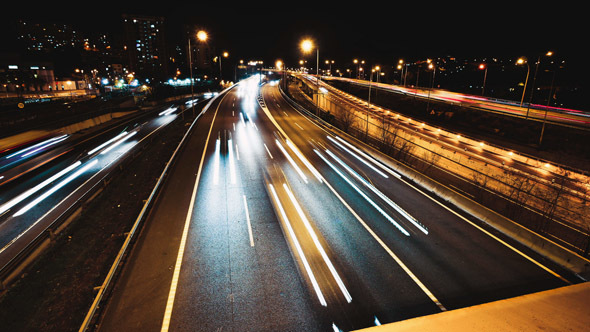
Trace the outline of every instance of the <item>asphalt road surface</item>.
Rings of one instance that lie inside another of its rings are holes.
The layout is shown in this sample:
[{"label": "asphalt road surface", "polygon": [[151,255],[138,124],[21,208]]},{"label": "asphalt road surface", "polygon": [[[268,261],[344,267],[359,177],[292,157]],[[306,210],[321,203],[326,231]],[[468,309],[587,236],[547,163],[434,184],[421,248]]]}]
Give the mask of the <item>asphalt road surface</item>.
[{"label": "asphalt road surface", "polygon": [[281,96],[274,81],[261,86],[255,78],[242,82],[218,98],[198,121],[180,152],[108,299],[102,309],[97,329],[103,331],[348,331],[553,288],[577,282],[575,277],[457,211],[413,186],[405,179],[356,151],[357,145],[343,137],[326,131],[292,108]]}]

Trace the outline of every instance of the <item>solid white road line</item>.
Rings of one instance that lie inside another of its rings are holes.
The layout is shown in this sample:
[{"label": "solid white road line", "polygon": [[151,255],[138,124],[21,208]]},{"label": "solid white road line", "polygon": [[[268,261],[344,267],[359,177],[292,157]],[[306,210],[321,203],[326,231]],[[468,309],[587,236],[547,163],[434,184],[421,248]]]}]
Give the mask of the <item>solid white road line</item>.
[{"label": "solid white road line", "polygon": [[194,205],[198,186],[206,153],[211,133],[220,106],[227,94],[224,95],[216,108],[206,140],[198,170],[194,185],[193,190],[186,217],[178,252],[171,283],[165,311],[162,323],[161,332],[167,332],[169,328],[178,282],[181,267],[189,228],[193,213]]},{"label": "solid white road line", "polygon": [[246,216],[248,229],[250,243],[251,247],[254,247],[254,242],[252,228],[249,213],[246,197],[247,196],[243,195],[243,198]]}]

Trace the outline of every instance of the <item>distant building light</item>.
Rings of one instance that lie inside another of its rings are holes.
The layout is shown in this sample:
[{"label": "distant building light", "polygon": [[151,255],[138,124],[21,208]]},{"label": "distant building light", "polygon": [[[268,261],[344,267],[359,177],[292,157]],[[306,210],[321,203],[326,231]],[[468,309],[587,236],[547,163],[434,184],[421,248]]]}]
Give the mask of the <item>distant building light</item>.
[{"label": "distant building light", "polygon": [[18,69],[18,65],[10,65],[9,64],[8,69],[13,69],[14,70]]},{"label": "distant building light", "polygon": [[33,70],[39,70],[39,67],[37,66],[31,66],[30,69]]}]

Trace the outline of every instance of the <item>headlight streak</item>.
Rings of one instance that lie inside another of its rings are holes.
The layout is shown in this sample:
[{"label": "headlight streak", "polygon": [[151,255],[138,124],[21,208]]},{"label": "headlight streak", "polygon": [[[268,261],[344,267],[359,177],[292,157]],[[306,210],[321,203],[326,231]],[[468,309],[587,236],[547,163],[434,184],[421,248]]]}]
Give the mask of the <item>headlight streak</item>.
[{"label": "headlight streak", "polygon": [[233,151],[233,140],[229,138],[228,143],[228,154],[230,170],[230,179],[232,184],[236,184],[236,174],[234,162]]},{"label": "headlight streak", "polygon": [[5,159],[9,159],[20,154],[24,154],[26,152],[30,150],[35,149],[35,150],[26,154],[20,157],[25,157],[25,155],[28,155],[33,153],[47,146],[54,144],[53,142],[57,141],[61,141],[67,138],[68,134],[67,136],[66,134],[51,138],[24,149],[11,154],[5,157]]},{"label": "headlight streak", "polygon": [[300,257],[305,269],[315,291],[321,305],[325,307],[327,306],[327,304],[316,279],[297,239],[284,209],[272,184],[268,184],[269,187],[276,203],[282,218],[284,219],[289,235],[293,242],[299,256]]},{"label": "headlight streak", "polygon": [[378,326],[383,325],[381,323],[375,315],[374,318],[374,322],[375,326]]},{"label": "headlight streak", "polygon": [[[168,115],[177,110],[177,107],[171,107],[159,113],[159,116],[163,116]],[[192,102],[190,107],[189,105],[190,108],[192,106]]]},{"label": "headlight streak", "polygon": [[[335,138],[352,149],[367,159],[392,175],[399,179],[401,179],[401,175],[393,171],[387,167],[376,161],[365,153],[361,151],[352,145],[341,138],[337,136]],[[362,161],[365,163],[367,162]]]},{"label": "headlight streak", "polygon": [[219,137],[216,141],[214,165],[214,184],[217,185],[219,181],[219,177],[220,159],[220,140]]},{"label": "headlight streak", "polygon": [[308,183],[307,179],[305,175],[302,171],[296,164],[292,158],[289,154],[284,148],[281,144],[278,139],[275,139],[276,142],[280,149],[294,168],[295,168],[297,172],[306,184]]},{"label": "headlight streak", "polygon": [[4,213],[15,205],[19,203],[35,193],[57,179],[79,166],[81,163],[79,160],[71,165],[54,175],[32,188],[19,195],[1,206],[0,207],[0,214]]},{"label": "headlight streak", "polygon": [[97,147],[89,151],[87,154],[90,155],[94,153],[108,145],[120,138],[124,136],[128,133],[127,131],[123,131],[123,132],[111,139],[103,143]]},{"label": "headlight streak", "polygon": [[386,178],[390,178],[387,175],[376,168],[358,155],[353,152],[349,149],[338,142],[328,135],[327,138],[339,147],[341,148],[350,154],[354,157],[373,170],[382,176]]},{"label": "headlight streak", "polygon": [[73,180],[86,171],[91,167],[97,164],[98,160],[94,159],[79,169],[74,173],[66,178],[46,192],[31,202],[14,214],[14,218],[15,217],[22,215],[49,196]]},{"label": "headlight streak", "polygon": [[352,301],[351,295],[346,288],[343,282],[332,263],[328,257],[310,223],[298,202],[286,183],[283,183],[283,186],[288,195],[296,210],[303,222],[315,245],[329,269],[332,275],[335,280],[348,303]]},{"label": "headlight streak", "polygon": [[323,160],[341,177],[356,191],[379,212],[399,230],[403,234],[410,237],[410,233],[408,232],[400,225],[390,216],[384,211],[361,190],[355,185],[329,161],[318,151],[314,148],[314,152]]},{"label": "headlight streak", "polygon": [[395,203],[384,194],[376,188],[370,183],[359,175],[353,170],[345,163],[339,158],[330,151],[326,149],[326,152],[352,175],[361,182],[372,191],[376,194],[399,213],[404,216],[407,220],[413,224],[421,231],[428,236],[428,230],[422,225],[412,216]]},{"label": "headlight streak", "polygon": [[138,131],[134,131],[130,133],[129,133],[124,137],[119,140],[101,152],[100,154],[103,155],[107,153],[124,142],[128,139],[138,133],[136,132]]},{"label": "headlight streak", "polygon": [[67,139],[67,135],[64,135],[64,136],[57,139],[49,143],[39,147],[36,149],[27,153],[22,155],[21,158],[24,158],[41,150],[45,148],[58,143],[66,139]]},{"label": "headlight streak", "polygon": [[287,139],[286,142],[287,144],[291,149],[317,179],[320,183],[322,183],[322,179],[321,175],[305,157],[300,151],[294,144],[291,140]]},{"label": "headlight streak", "polygon": [[45,144],[47,144],[55,140],[59,139],[64,136],[66,136],[67,135],[62,135],[60,136],[51,138],[41,142],[33,145],[22,150],[20,150],[9,155],[5,157],[5,159],[9,159],[20,154],[24,153],[29,150],[34,149]]}]

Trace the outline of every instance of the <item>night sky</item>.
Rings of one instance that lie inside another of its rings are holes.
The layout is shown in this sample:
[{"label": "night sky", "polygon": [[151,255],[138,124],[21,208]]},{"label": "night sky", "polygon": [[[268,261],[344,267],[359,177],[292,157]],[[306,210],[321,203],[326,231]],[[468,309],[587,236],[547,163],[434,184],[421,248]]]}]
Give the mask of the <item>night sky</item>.
[{"label": "night sky", "polygon": [[[82,31],[99,31],[116,32],[120,27],[122,13],[164,16],[167,21],[169,42],[182,42],[184,24],[195,24],[207,30],[216,49],[229,51],[230,55],[242,59],[261,59],[272,62],[281,57],[289,66],[304,57],[297,46],[303,37],[312,37],[319,47],[321,60],[332,59],[342,62],[351,62],[353,58],[365,59],[369,63],[394,63],[398,58],[413,59],[450,55],[458,57],[517,57],[523,55],[533,58],[549,49],[575,62],[582,57],[580,49],[586,46],[588,30],[584,10],[578,5],[569,5],[565,2],[550,4],[533,3],[529,6],[520,2],[497,2],[472,3],[471,7],[442,4],[433,6],[426,3],[374,2],[345,3],[341,2],[317,4],[303,1],[283,2],[242,2],[236,6],[220,1],[210,4],[194,1],[192,5],[165,1],[165,5],[134,1],[107,1],[83,2],[79,1],[67,6],[60,2],[37,5],[13,5],[11,9],[2,8],[1,21],[3,27],[16,18],[37,19],[70,23]],[[2,32],[3,48],[7,49],[9,42],[3,41],[12,36]],[[315,54],[305,58],[315,61]]]}]

